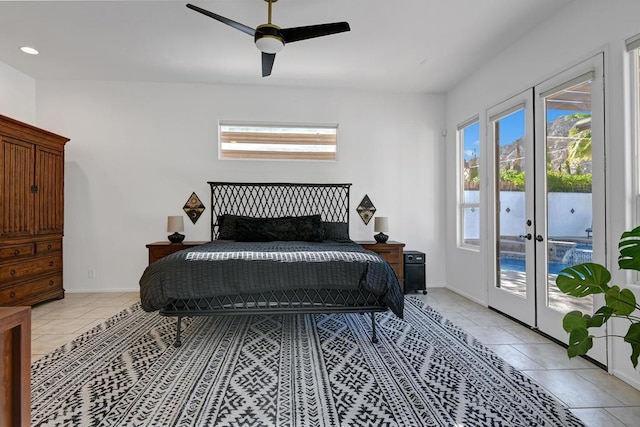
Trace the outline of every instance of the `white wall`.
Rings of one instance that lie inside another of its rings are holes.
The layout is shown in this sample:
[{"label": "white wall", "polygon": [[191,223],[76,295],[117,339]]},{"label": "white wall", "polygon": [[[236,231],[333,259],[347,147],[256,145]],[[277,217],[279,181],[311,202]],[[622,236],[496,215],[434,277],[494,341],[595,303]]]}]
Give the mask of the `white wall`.
[{"label": "white wall", "polygon": [[35,100],[36,84],[35,80],[29,76],[1,62],[0,63],[0,114],[17,120],[31,124],[35,124],[36,114]]},{"label": "white wall", "polygon": [[[485,135],[486,110],[502,101],[539,83],[565,69],[599,52],[605,52],[607,183],[607,233],[609,265],[615,265],[618,238],[625,229],[630,228],[633,205],[631,171],[633,159],[629,134],[628,109],[628,61],[624,43],[625,39],[640,32],[637,18],[640,14],[640,3],[636,0],[615,0],[603,2],[596,0],[583,0],[573,2],[551,19],[514,44],[447,94],[446,99],[447,139],[446,164],[452,166],[447,169],[446,188],[447,283],[450,288],[486,305],[486,282],[477,278],[485,276],[485,245],[480,253],[456,248],[456,179],[454,166],[456,162],[456,125],[480,113],[481,135]],[[614,373],[639,388],[640,384],[638,373],[629,368],[629,346],[616,339],[611,347],[609,367]],[[614,268],[614,281],[624,283],[625,277]]]},{"label": "white wall", "polygon": [[[209,180],[277,182],[352,182],[350,232],[353,240],[373,240],[373,220],[365,227],[354,208],[367,193],[381,215],[390,217],[390,239],[406,242],[408,249],[422,250],[428,254],[427,282],[431,285],[444,285],[444,253],[441,249],[443,213],[441,196],[444,148],[441,133],[444,126],[444,97],[332,90],[148,83],[38,81],[37,90],[38,125],[72,139],[66,146],[65,201],[64,286],[69,291],[137,291],[139,278],[147,264],[146,243],[166,239],[166,216],[183,214],[182,207],[194,190],[205,204],[210,203]],[[334,163],[258,161],[217,161],[217,123],[220,119],[315,123],[339,123],[339,161]],[[208,208],[195,226],[185,218],[186,240],[209,240],[210,212]],[[88,279],[88,269],[96,269],[96,279]]]}]

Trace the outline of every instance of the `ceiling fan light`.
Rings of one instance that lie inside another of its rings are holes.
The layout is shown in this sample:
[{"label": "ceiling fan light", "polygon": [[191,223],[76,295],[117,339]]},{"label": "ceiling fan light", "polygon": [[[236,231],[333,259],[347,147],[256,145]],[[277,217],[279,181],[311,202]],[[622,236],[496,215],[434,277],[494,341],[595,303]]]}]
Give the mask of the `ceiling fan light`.
[{"label": "ceiling fan light", "polygon": [[264,53],[270,54],[274,54],[279,52],[284,48],[284,43],[279,37],[269,35],[265,35],[255,41],[257,48]]}]

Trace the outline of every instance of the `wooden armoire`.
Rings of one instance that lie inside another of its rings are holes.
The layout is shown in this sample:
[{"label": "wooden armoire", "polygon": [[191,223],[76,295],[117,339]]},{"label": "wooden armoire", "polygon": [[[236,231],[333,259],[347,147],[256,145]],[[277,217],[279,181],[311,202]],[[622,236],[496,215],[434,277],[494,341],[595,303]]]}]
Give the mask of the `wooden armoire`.
[{"label": "wooden armoire", "polygon": [[51,299],[64,297],[62,278],[62,244],[64,217],[64,146],[69,139],[4,116],[0,115],[0,140],[2,157],[0,163],[0,306],[31,305]]}]

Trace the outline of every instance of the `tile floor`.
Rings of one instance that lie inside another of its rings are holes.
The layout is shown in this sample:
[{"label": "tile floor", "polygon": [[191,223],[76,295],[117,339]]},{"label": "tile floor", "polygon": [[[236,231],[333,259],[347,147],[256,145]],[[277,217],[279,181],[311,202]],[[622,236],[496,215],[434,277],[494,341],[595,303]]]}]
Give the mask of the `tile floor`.
[{"label": "tile floor", "polygon": [[51,301],[40,304],[32,308],[32,362],[70,341],[124,309],[139,301],[139,292],[126,293],[66,293],[64,299]]},{"label": "tile floor", "polygon": [[[567,359],[565,349],[515,322],[443,288],[431,288],[426,296],[419,295],[433,307],[457,325],[480,340],[509,363],[526,374],[569,407],[590,427],[640,427],[640,392],[583,359]],[[32,309],[32,360],[36,360],[120,311],[139,301],[139,293],[103,293],[81,294],[67,293],[65,299],[41,304]],[[574,389],[581,390],[580,396],[575,396]]]}]

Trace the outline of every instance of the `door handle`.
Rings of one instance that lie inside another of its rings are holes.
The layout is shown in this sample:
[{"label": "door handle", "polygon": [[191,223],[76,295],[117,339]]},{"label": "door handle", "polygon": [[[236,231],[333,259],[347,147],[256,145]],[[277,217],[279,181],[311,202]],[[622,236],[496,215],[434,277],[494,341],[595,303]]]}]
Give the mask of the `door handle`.
[{"label": "door handle", "polygon": [[526,234],[528,235],[519,235],[519,238],[523,238],[529,240],[533,239],[532,238],[532,234],[530,233]]},{"label": "door handle", "polygon": [[537,235],[536,237],[536,241],[541,242],[545,239],[540,235]]}]

